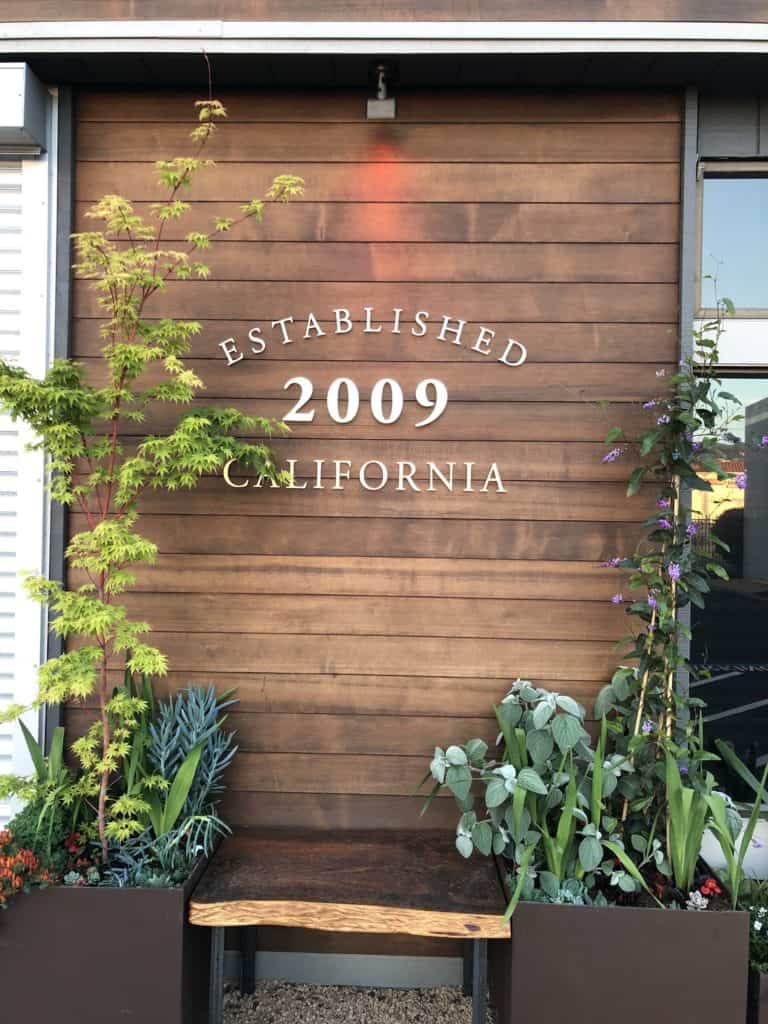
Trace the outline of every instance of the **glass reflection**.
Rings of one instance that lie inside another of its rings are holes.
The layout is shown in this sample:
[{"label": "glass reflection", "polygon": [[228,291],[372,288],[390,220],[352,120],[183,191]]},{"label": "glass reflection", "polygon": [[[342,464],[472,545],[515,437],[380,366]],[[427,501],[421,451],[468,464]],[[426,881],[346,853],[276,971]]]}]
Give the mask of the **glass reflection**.
[{"label": "glass reflection", "polygon": [[[715,579],[704,610],[692,609],[693,636],[691,658],[697,678],[692,680],[691,695],[706,700],[705,729],[709,745],[717,736],[731,742],[741,757],[753,767],[764,764],[768,756],[768,447],[762,443],[768,436],[768,379],[742,378],[724,381],[725,387],[738,399],[733,411],[739,410],[744,419],[731,423],[731,432],[720,448],[722,466],[736,477],[722,483],[705,473],[714,490],[692,492],[693,515],[700,525],[696,541],[726,568],[730,581]],[[749,791],[729,777],[728,784],[736,795],[749,799]],[[726,543],[731,551],[722,551],[711,540],[712,533]]]},{"label": "glass reflection", "polygon": [[[768,309],[768,278],[765,269],[768,264],[768,177],[739,176],[728,178],[705,178],[703,184],[703,203],[701,259],[702,275],[718,275],[717,296],[730,298],[738,309]],[[715,303],[712,281],[702,281],[701,303],[703,307],[713,307]]]}]

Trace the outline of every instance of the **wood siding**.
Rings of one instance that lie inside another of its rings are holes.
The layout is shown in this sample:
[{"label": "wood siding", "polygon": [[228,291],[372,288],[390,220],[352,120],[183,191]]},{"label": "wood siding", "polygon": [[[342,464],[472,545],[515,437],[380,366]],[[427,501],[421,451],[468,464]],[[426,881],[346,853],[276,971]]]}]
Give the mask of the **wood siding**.
[{"label": "wood siding", "polygon": [[[635,545],[650,496],[626,500],[622,465],[601,465],[605,433],[616,420],[636,428],[644,419],[638,403],[658,386],[656,371],[677,359],[680,97],[656,93],[440,94],[401,96],[395,124],[366,123],[361,95],[235,95],[224,98],[232,116],[211,150],[220,165],[194,188],[199,205],[184,232],[260,193],[279,171],[306,178],[305,198],[212,247],[212,281],[170,286],[162,312],[202,321],[191,362],[208,387],[204,399],[279,418],[291,407],[282,386],[293,375],[311,376],[317,400],[339,375],[354,379],[364,399],[382,376],[396,378],[410,398],[419,379],[439,377],[451,393],[447,413],[425,430],[414,430],[415,403],[389,428],[374,421],[364,402],[354,423],[339,427],[316,399],[316,418],[276,445],[282,458],[413,461],[423,483],[425,461],[500,463],[508,493],[363,491],[351,480],[345,490],[229,490],[219,478],[205,479],[193,493],[145,498],[141,530],[161,547],[158,567],[142,571],[129,610],[149,620],[172,668],[161,693],[193,680],[237,687],[241,705],[231,719],[242,745],[224,808],[235,825],[302,824],[318,828],[415,827],[421,800],[413,794],[434,744],[495,735],[490,709],[512,679],[525,675],[590,703],[618,660],[613,644],[627,628],[623,613],[609,602],[618,580],[598,563]],[[106,191],[128,195],[143,212],[157,197],[151,160],[183,152],[192,95],[153,95],[150,111],[128,94],[93,93],[79,97],[76,190],[78,228],[88,205]],[[433,338],[364,334],[359,312],[368,304],[388,323],[398,306],[409,329],[417,309],[464,318],[525,342],[529,361],[513,369]],[[356,311],[350,334],[270,346],[264,356],[227,368],[217,344],[279,317],[315,312],[326,330],[337,306]],[[75,286],[74,354],[98,373],[98,311],[92,291]],[[450,826],[455,811],[447,798],[429,810],[429,825]],[[155,413],[149,427],[167,431],[176,412]],[[90,710],[68,713],[74,732],[86,727]],[[544,4],[551,16],[576,16],[567,5]],[[248,16],[270,16],[270,4],[248,5]],[[299,6],[280,4],[281,17],[298,17]],[[433,4],[429,16],[446,15],[450,5]]]},{"label": "wood siding", "polygon": [[37,0],[32,11],[29,5],[4,1],[0,3],[0,21],[118,20],[135,19],[212,19],[296,21],[513,21],[517,20],[532,21],[684,21],[761,22],[765,20],[764,0],[603,0],[417,0],[390,0],[384,5],[372,5],[364,0],[169,0],[159,9],[156,0],[71,0],[65,7],[50,0]]}]

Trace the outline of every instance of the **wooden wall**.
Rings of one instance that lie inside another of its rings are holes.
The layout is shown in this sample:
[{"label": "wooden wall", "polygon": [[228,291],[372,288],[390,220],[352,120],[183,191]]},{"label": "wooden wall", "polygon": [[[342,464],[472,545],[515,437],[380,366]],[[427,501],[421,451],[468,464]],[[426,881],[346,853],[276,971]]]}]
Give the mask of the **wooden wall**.
[{"label": "wooden wall", "polygon": [[[507,494],[364,492],[352,481],[343,492],[230,490],[216,477],[189,494],[147,497],[141,527],[161,550],[158,567],[143,573],[129,607],[154,625],[156,641],[170,656],[170,687],[211,680],[237,687],[241,704],[232,719],[242,745],[225,808],[233,824],[294,824],[328,828],[417,826],[420,800],[412,795],[435,744],[494,734],[490,705],[518,675],[572,694],[588,705],[617,662],[613,645],[624,629],[623,615],[609,601],[618,581],[597,563],[634,546],[649,499],[625,500],[622,464],[601,465],[602,441],[612,422],[639,423],[638,402],[657,387],[655,372],[676,360],[680,99],[675,94],[466,94],[400,96],[396,123],[366,123],[360,94],[224,96],[232,116],[211,148],[219,166],[197,185],[195,226],[260,193],[278,171],[305,177],[306,197],[212,248],[212,281],[171,286],[162,312],[203,321],[192,364],[207,384],[206,399],[277,417],[291,407],[281,388],[295,374],[311,376],[319,393],[338,375],[354,378],[365,396],[376,379],[393,376],[408,390],[423,377],[441,377],[450,391],[448,411],[430,428],[414,430],[414,404],[392,428],[376,424],[364,409],[351,425],[337,426],[318,401],[316,418],[278,446],[285,457],[499,462]],[[76,190],[78,226],[87,205],[106,191],[128,195],[142,211],[156,197],[151,160],[183,152],[193,97],[161,93],[141,102],[126,94],[82,94],[78,103]],[[430,337],[352,334],[268,349],[265,356],[227,368],[217,343],[274,318],[349,307],[359,320],[364,304],[391,318],[392,308],[425,309],[485,324],[528,345],[529,361],[515,370]],[[75,289],[74,354],[90,365],[99,349],[97,311],[92,294],[79,282]],[[439,800],[426,821],[436,827],[456,820],[452,800]],[[168,429],[176,413],[169,409],[151,427]],[[69,724],[81,727],[82,712],[72,712]]]},{"label": "wooden wall", "polygon": [[38,0],[33,4],[0,0],[0,21],[52,20],[176,19],[295,20],[301,21],[340,20],[507,21],[511,20],[684,21],[761,22],[765,20],[764,0],[608,0],[390,0],[384,5],[372,5],[364,0],[168,0],[161,6],[154,0],[71,0],[65,5],[48,0]]}]

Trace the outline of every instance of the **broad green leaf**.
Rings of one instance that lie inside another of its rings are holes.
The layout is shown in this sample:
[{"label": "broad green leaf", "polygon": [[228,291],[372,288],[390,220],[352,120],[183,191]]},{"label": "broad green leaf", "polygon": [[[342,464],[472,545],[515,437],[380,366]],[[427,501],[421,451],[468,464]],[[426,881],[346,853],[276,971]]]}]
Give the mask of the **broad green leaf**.
[{"label": "broad green leaf", "polygon": [[454,745],[448,747],[446,751],[446,758],[450,766],[463,766],[467,765],[468,761],[467,755],[461,747]]},{"label": "broad green leaf", "polygon": [[503,804],[509,795],[503,779],[499,778],[494,778],[487,785],[485,796],[485,800],[487,807],[492,808]]},{"label": "broad green leaf", "polygon": [[587,836],[582,839],[579,845],[578,857],[582,867],[586,872],[594,871],[600,864],[603,858],[603,848],[601,842],[596,838],[592,836]]},{"label": "broad green leaf", "polygon": [[517,776],[517,785],[523,789],[542,796],[546,796],[548,791],[545,784],[539,775],[534,769],[526,767],[520,770]]},{"label": "broad green leaf", "polygon": [[445,783],[457,799],[460,801],[466,800],[470,793],[472,782],[472,775],[470,769],[465,766],[450,766],[447,771]]},{"label": "broad green leaf", "polygon": [[561,752],[565,753],[573,749],[579,741],[588,735],[578,720],[568,714],[557,714],[552,723],[552,733],[555,741]]},{"label": "broad green leaf", "polygon": [[554,742],[551,733],[545,729],[529,731],[526,737],[526,742],[529,753],[534,764],[542,764],[549,758],[553,751],[554,747]]},{"label": "broad green leaf", "polygon": [[472,840],[468,835],[462,834],[456,837],[456,847],[459,853],[465,858],[470,858],[474,848]]},{"label": "broad green leaf", "polygon": [[202,753],[202,744],[197,744],[189,753],[180,766],[172,783],[168,793],[163,813],[163,834],[169,831],[174,827],[182,812],[183,808],[193,784]]},{"label": "broad green leaf", "polygon": [[473,828],[471,834],[471,838],[476,849],[481,853],[486,856],[491,854],[493,842],[493,831],[490,825],[485,822],[479,822]]}]

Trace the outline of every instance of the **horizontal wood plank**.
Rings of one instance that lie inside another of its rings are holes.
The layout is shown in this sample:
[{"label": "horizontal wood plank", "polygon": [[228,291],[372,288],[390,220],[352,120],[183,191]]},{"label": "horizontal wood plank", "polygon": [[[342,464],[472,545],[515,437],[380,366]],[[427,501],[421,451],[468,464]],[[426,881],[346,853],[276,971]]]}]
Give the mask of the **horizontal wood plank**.
[{"label": "horizontal wood plank", "polygon": [[[680,96],[674,92],[634,91],[530,91],[499,88],[485,91],[451,89],[448,93],[406,90],[398,95],[397,122],[455,123],[459,122],[516,124],[523,123],[618,122],[678,122],[681,118]],[[365,104],[356,90],[341,90],[336,92],[292,91],[234,92],[220,89],[216,94],[227,110],[227,123],[362,122],[366,120]],[[116,91],[107,88],[97,91],[83,90],[78,97],[78,122],[183,122],[194,118],[194,102],[201,97],[190,91],[165,91],[153,97],[150,110],[137,92]]]},{"label": "horizontal wood plank", "polygon": [[173,632],[268,635],[290,634],[308,637],[329,635],[360,636],[405,636],[589,640],[618,641],[630,628],[623,609],[608,602],[559,601],[553,596],[548,600],[453,598],[382,597],[311,595],[255,595],[229,594],[218,588],[214,594],[144,593],[126,595],[123,603],[132,619],[147,618],[155,633]]},{"label": "horizontal wood plank", "polygon": [[[305,200],[309,202],[425,202],[626,203],[677,203],[679,199],[679,165],[675,163],[613,163],[515,164],[513,174],[506,163],[467,163],[437,164],[397,163],[397,175],[387,163],[289,163],[284,159],[277,165],[256,160],[226,164],[226,175],[201,173],[188,193],[191,200],[232,201],[245,202],[264,195],[277,173],[299,172],[305,181]],[[109,160],[79,163],[74,190],[77,200],[93,201],[110,192],[125,195],[134,201],[163,199],[167,190],[158,185],[153,166],[130,157],[125,161]],[[264,216],[278,220],[282,210],[269,205]]]},{"label": "horizontal wood plank", "polygon": [[[258,359],[282,361],[300,358],[309,363],[324,361],[340,362],[369,361],[393,363],[446,361],[477,362],[482,358],[473,348],[481,326],[488,327],[504,345],[508,338],[527,337],[529,363],[577,362],[650,363],[667,366],[676,360],[678,348],[678,329],[674,324],[612,323],[545,323],[467,324],[461,331],[468,345],[443,344],[437,349],[412,333],[413,320],[401,320],[400,333],[365,333],[365,321],[354,322],[347,334],[336,334],[336,321],[317,321],[326,336],[320,339],[314,332],[305,340],[306,323],[297,328],[286,325],[295,341],[284,345],[280,327],[272,328],[271,321],[255,323],[251,320],[206,320],[201,323],[202,332],[191,339],[190,358],[226,360],[220,344],[232,338],[239,353],[252,354],[249,333],[254,326],[258,326],[268,344]],[[98,356],[105,344],[99,319],[79,319],[73,323],[73,355],[77,358]],[[441,314],[435,314],[436,324],[433,336],[439,332],[443,322]],[[448,326],[458,327],[454,319]],[[356,314],[365,317],[362,308]]]},{"label": "horizontal wood plank", "polygon": [[[677,203],[569,203],[566,217],[564,203],[497,203],[313,202],[308,196],[304,202],[290,204],[278,211],[270,210],[261,223],[251,219],[233,229],[229,237],[243,241],[261,242],[456,243],[676,243],[678,234],[679,210]],[[240,204],[225,201],[196,203],[182,219],[167,224],[163,235],[169,241],[185,239],[188,231],[211,231],[215,217],[240,218]],[[94,221],[84,215],[91,205],[81,201],[75,208],[75,231],[92,230]],[[134,203],[134,212],[151,222],[150,203]]]},{"label": "horizontal wood plank", "polygon": [[[135,593],[188,595],[197,594],[248,595],[330,595],[440,598],[551,599],[591,602],[608,601],[619,588],[620,573],[599,563],[556,561],[529,561],[433,558],[272,556],[240,555],[236,560],[224,555],[164,554],[155,565],[138,569]],[[70,581],[78,585],[86,580],[80,571],[70,571]]]},{"label": "horizontal wood plank", "polygon": [[[142,515],[139,521],[139,533],[156,543],[162,553],[249,555],[305,555],[362,556],[381,552],[393,557],[452,557],[472,559],[574,560],[588,562],[607,560],[619,553],[634,549],[641,535],[642,511],[632,512],[638,522],[604,522],[497,520],[462,520],[403,518],[328,519],[318,529],[318,519],[292,514],[255,518],[232,514],[230,506],[224,515]],[[71,531],[86,529],[84,517],[76,513],[70,516]]]},{"label": "horizontal wood plank", "polygon": [[[155,696],[163,698],[194,681],[205,686],[214,681],[220,692],[234,688],[239,703],[237,713],[275,714],[304,716],[308,719],[320,714],[326,715],[400,717],[434,717],[487,720],[491,710],[505,695],[514,677],[506,679],[484,678],[479,672],[463,677],[399,675],[386,674],[360,675],[272,673],[257,670],[226,671],[222,668],[211,673],[175,671],[173,664],[168,675],[154,679]],[[605,679],[598,675],[593,679],[567,679],[567,692],[584,706],[588,717],[592,719],[594,700]],[[533,681],[537,686],[556,691],[564,691],[563,680],[536,677]],[[123,670],[115,669],[109,673],[110,687],[123,683]],[[460,732],[452,727],[446,727],[451,736],[457,737]]]},{"label": "horizontal wood plank", "polygon": [[[332,153],[334,162],[353,163],[368,161],[397,165],[402,162],[479,163],[578,163],[598,159],[604,163],[664,163],[679,159],[680,129],[676,123],[528,124],[518,124],[506,130],[490,125],[473,123],[453,124],[448,132],[442,125],[369,122],[354,124],[317,124],[310,121],[300,124],[282,122],[265,129],[258,125],[239,124],[236,131],[226,131],[226,125],[211,137],[205,154],[219,163],[255,160],[293,166],[324,160]],[[150,121],[134,123],[81,123],[75,140],[77,161],[154,160],[165,153],[166,158],[194,149],[189,139],[190,125],[171,122],[160,125]]]}]

